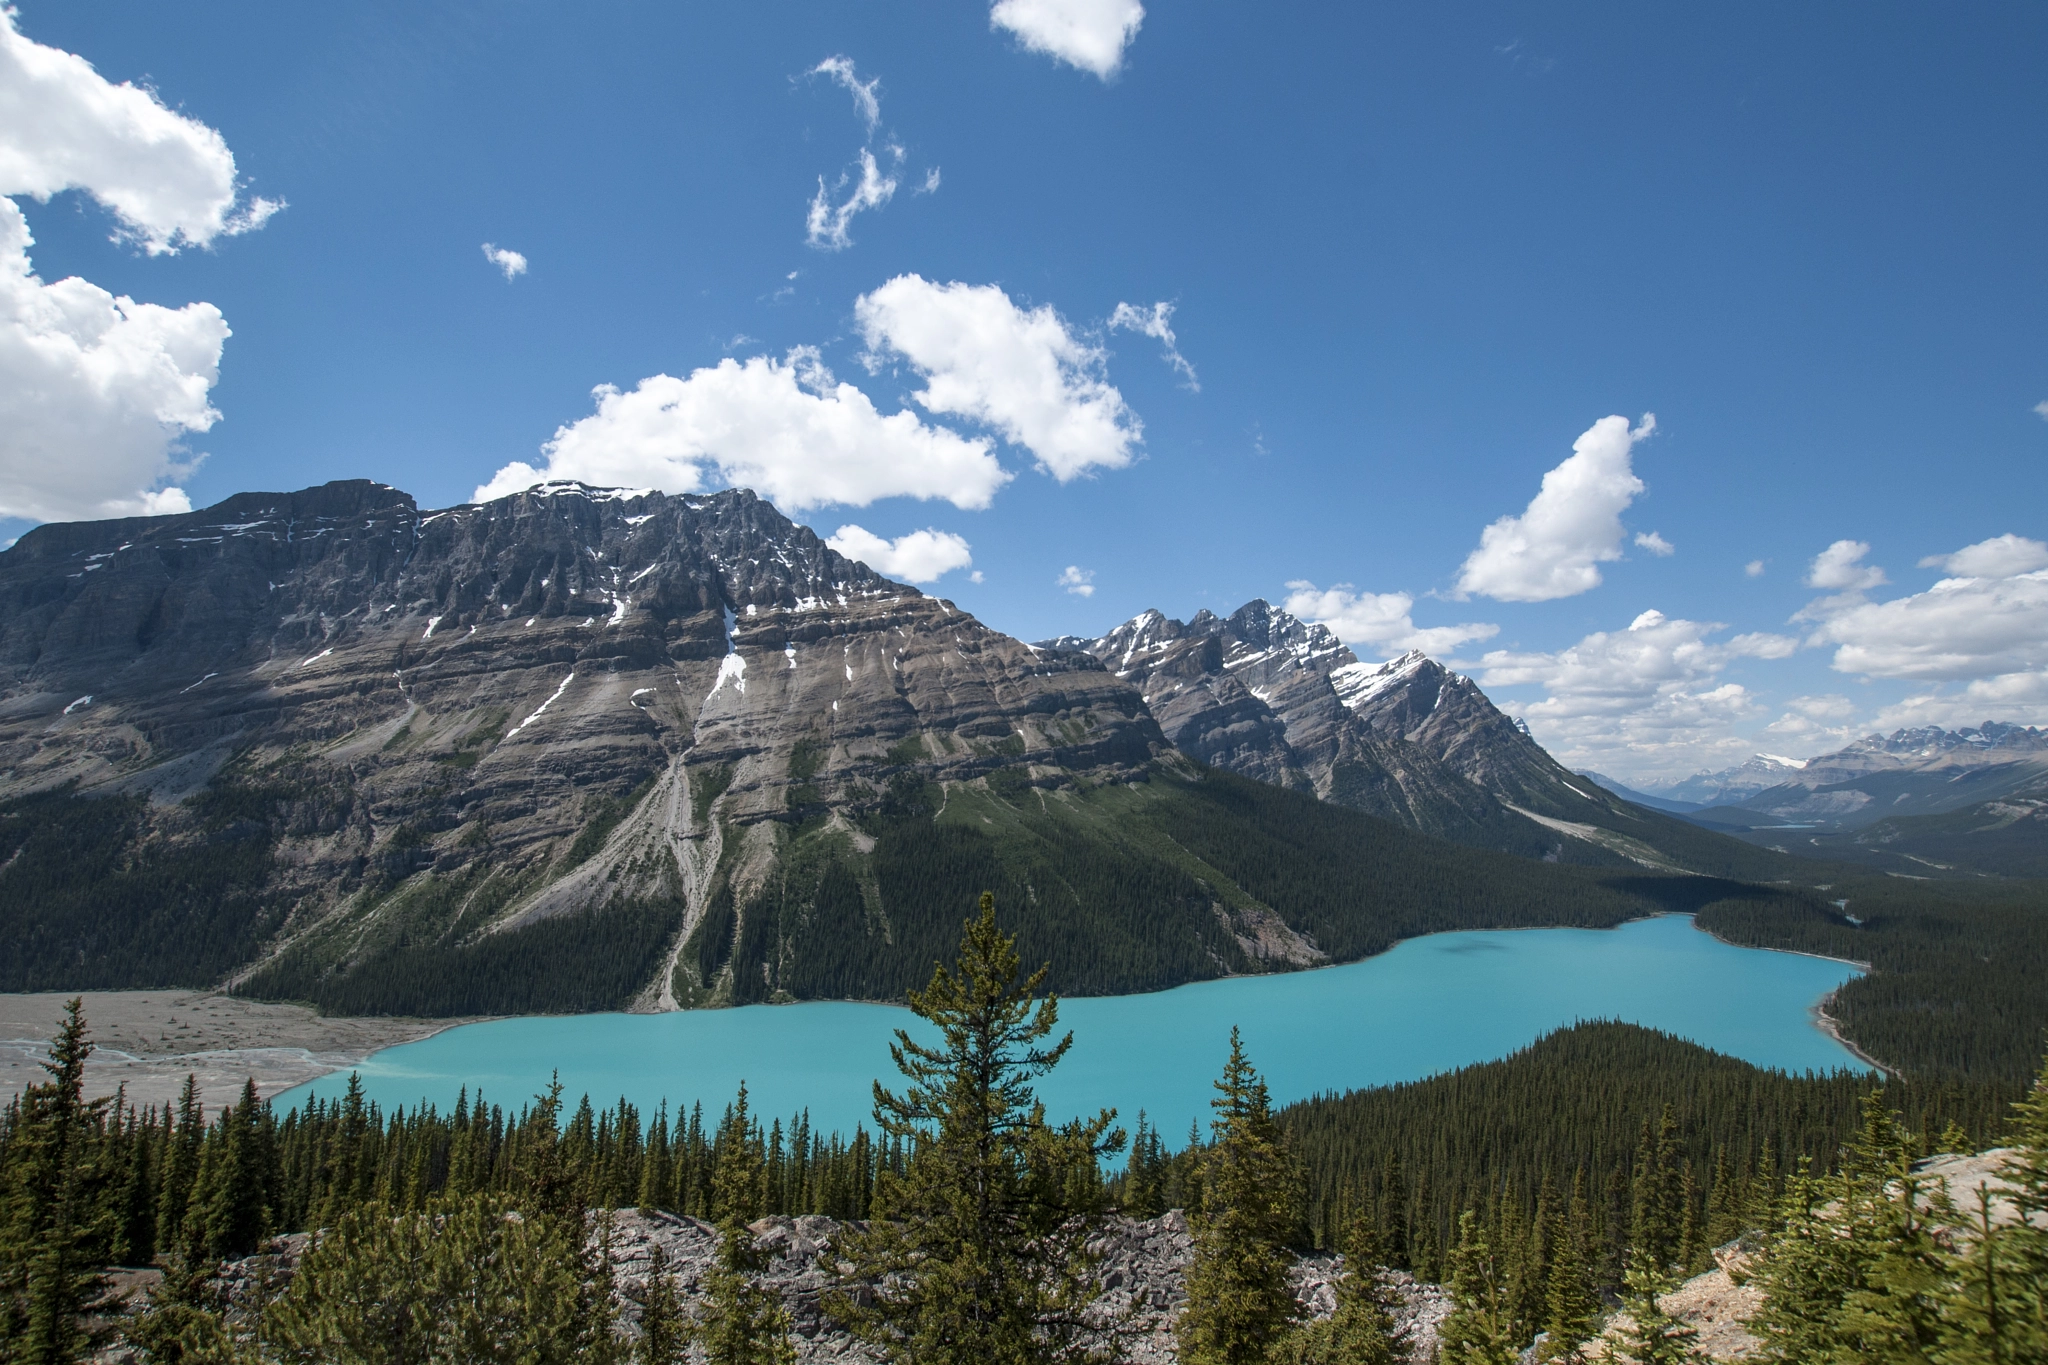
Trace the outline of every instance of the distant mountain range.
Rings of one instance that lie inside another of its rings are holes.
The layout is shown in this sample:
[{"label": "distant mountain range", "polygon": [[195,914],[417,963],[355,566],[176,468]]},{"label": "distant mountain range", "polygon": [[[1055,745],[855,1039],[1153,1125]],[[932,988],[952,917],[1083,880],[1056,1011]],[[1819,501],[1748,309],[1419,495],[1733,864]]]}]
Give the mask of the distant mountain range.
[{"label": "distant mountain range", "polygon": [[1676,812],[1694,823],[1776,849],[1870,864],[1910,875],[1977,873],[2020,876],[2048,876],[2048,730],[1989,722],[1960,730],[1926,727],[1866,737],[1838,751],[1800,761],[1759,754],[1744,764],[1716,773],[1703,773],[1652,792],[1631,792],[1609,778],[1586,774],[1619,795]]}]

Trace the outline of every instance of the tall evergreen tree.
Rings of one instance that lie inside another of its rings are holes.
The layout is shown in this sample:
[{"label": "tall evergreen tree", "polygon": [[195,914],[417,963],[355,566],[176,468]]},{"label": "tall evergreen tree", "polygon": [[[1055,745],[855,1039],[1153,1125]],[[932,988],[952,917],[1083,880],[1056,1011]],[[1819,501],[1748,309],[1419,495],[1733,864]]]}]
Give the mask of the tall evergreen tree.
[{"label": "tall evergreen tree", "polygon": [[1518,1355],[1521,1343],[1516,1338],[1504,1267],[1473,1210],[1466,1210],[1460,1216],[1457,1241],[1451,1253],[1447,1288],[1452,1302],[1451,1311],[1439,1328],[1440,1358],[1444,1365],[1510,1365]]},{"label": "tall evergreen tree", "polygon": [[1198,1166],[1199,1198],[1188,1214],[1194,1255],[1187,1273],[1188,1305],[1176,1328],[1181,1360],[1189,1365],[1245,1365],[1260,1360],[1290,1325],[1296,1306],[1286,1273],[1292,1260],[1287,1249],[1300,1221],[1301,1172],[1272,1116],[1267,1085],[1247,1060],[1238,1029],[1232,1028],[1230,1053],[1212,1099],[1212,1135]]},{"label": "tall evergreen tree", "polygon": [[1336,1305],[1330,1318],[1301,1324],[1291,1332],[1267,1356],[1272,1365],[1391,1365],[1403,1356],[1403,1334],[1396,1331],[1395,1314],[1400,1298],[1384,1278],[1384,1251],[1369,1213],[1355,1209],[1347,1226],[1344,1247],[1344,1274],[1335,1285]]},{"label": "tall evergreen tree", "polygon": [[1671,1289],[1671,1279],[1660,1263],[1647,1253],[1633,1259],[1626,1276],[1623,1306],[1626,1317],[1616,1340],[1623,1354],[1636,1365],[1690,1365],[1703,1359],[1697,1348],[1697,1331],[1662,1307],[1661,1297]]},{"label": "tall evergreen tree", "polygon": [[705,1279],[702,1320],[695,1329],[695,1338],[710,1365],[791,1365],[795,1357],[789,1337],[790,1320],[778,1296],[755,1282],[763,1263],[748,1225],[761,1215],[769,1190],[767,1153],[749,1109],[744,1082],[720,1130],[713,1187],[714,1206],[720,1230],[719,1260]]},{"label": "tall evergreen tree", "polygon": [[1592,1336],[1598,1324],[1603,1306],[1594,1282],[1593,1239],[1585,1188],[1585,1177],[1582,1169],[1575,1180],[1569,1204],[1560,1218],[1546,1286],[1542,1359],[1577,1365],[1580,1346]]},{"label": "tall evergreen tree", "polygon": [[95,1160],[94,1139],[109,1101],[83,1098],[84,1065],[92,1050],[79,998],[65,1006],[65,1021],[43,1066],[51,1079],[26,1088],[13,1118],[0,1182],[0,1353],[9,1365],[57,1365],[78,1359],[92,1342],[82,1319],[100,1284],[97,1270],[111,1242],[111,1226],[102,1202],[103,1171]]},{"label": "tall evergreen tree", "polygon": [[909,993],[911,1010],[937,1028],[941,1042],[928,1047],[898,1029],[890,1054],[908,1083],[901,1095],[875,1085],[875,1118],[892,1143],[909,1144],[908,1163],[876,1178],[873,1224],[845,1246],[854,1279],[877,1287],[866,1306],[842,1295],[834,1309],[860,1338],[889,1359],[928,1365],[993,1365],[1083,1358],[1097,1348],[1102,1332],[1085,1318],[1096,1257],[1088,1250],[1088,1220],[1102,1209],[1099,1159],[1122,1149],[1124,1133],[1113,1129],[1113,1110],[1056,1128],[1047,1122],[1033,1086],[1068,1053],[1073,1035],[1050,1042],[1057,1024],[1057,998],[1038,996],[1046,969],[1020,980],[1014,939],[997,928],[992,894],[982,895],[979,916],[967,922],[955,969],[937,966],[926,989]]}]

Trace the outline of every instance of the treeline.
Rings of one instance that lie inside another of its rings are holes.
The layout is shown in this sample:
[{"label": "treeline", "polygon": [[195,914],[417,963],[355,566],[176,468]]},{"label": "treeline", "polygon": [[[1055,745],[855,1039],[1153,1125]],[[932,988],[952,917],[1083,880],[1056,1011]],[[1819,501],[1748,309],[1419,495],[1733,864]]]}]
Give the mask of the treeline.
[{"label": "treeline", "polygon": [[1870,963],[1874,971],[1842,986],[1828,1008],[1846,1035],[1866,1052],[1918,1079],[1958,1076],[2021,1085],[2034,1073],[2048,1030],[2048,909],[2048,884],[2037,882],[1924,882],[1858,874],[1839,879],[1825,891],[1775,894],[1762,887],[1703,906],[1698,925],[1731,942],[1812,953]]}]

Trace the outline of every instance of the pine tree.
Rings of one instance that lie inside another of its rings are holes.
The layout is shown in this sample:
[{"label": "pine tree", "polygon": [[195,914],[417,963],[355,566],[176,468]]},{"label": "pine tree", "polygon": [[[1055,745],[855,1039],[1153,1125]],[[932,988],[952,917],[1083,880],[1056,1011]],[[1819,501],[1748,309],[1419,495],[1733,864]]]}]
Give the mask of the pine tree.
[{"label": "pine tree", "polygon": [[1272,1118],[1267,1086],[1247,1060],[1238,1030],[1233,1027],[1230,1053],[1213,1099],[1212,1137],[1199,1165],[1199,1199],[1188,1215],[1195,1253],[1187,1274],[1188,1305],[1176,1327],[1181,1360],[1189,1365],[1245,1365],[1260,1360],[1289,1327],[1296,1306],[1286,1273],[1292,1260],[1286,1249],[1299,1221],[1301,1173]]},{"label": "pine tree", "polygon": [[2015,1217],[2004,1224],[1994,1218],[1992,1193],[1983,1183],[1973,1191],[1967,1231],[1949,1261],[1950,1284],[1941,1306],[1941,1340],[1932,1357],[1939,1365],[2017,1365],[2048,1360],[2048,1060],[2028,1094],[2014,1105],[2013,1150],[2002,1171]]},{"label": "pine tree", "polygon": [[251,1079],[246,1081],[239,1103],[224,1113],[213,1134],[219,1153],[209,1173],[210,1187],[201,1194],[204,1217],[204,1234],[209,1256],[217,1260],[243,1257],[255,1252],[266,1234],[269,1211],[267,1195],[272,1161],[270,1116]]},{"label": "pine tree", "polygon": [[1569,1206],[1560,1223],[1546,1286],[1544,1329],[1546,1337],[1540,1357],[1547,1361],[1561,1361],[1574,1365],[1580,1358],[1579,1347],[1595,1334],[1603,1308],[1593,1280],[1591,1227],[1585,1193],[1585,1179],[1583,1169],[1576,1176]]},{"label": "pine tree", "polygon": [[665,1249],[657,1241],[651,1251],[647,1278],[641,1298],[641,1337],[635,1353],[636,1365],[683,1365],[691,1333],[673,1277],[670,1273]]},{"label": "pine tree", "polygon": [[757,1125],[752,1121],[744,1082],[719,1134],[712,1196],[721,1234],[717,1265],[705,1278],[702,1317],[693,1334],[710,1365],[788,1365],[795,1360],[788,1314],[777,1296],[754,1281],[763,1264],[748,1225],[760,1216],[768,1194],[768,1160]]},{"label": "pine tree", "polygon": [[1633,1365],[1687,1365],[1703,1359],[1696,1346],[1697,1331],[1665,1310],[1659,1299],[1671,1289],[1671,1280],[1660,1264],[1647,1254],[1634,1258],[1626,1275],[1623,1306],[1626,1316],[1622,1329],[1615,1335],[1622,1352]]},{"label": "pine tree", "polygon": [[1336,1306],[1330,1318],[1299,1325],[1268,1358],[1275,1365],[1391,1365],[1402,1356],[1403,1334],[1396,1331],[1394,1314],[1400,1305],[1399,1297],[1383,1278],[1384,1253],[1370,1217],[1361,1209],[1353,1212],[1347,1225],[1344,1252],[1344,1276],[1335,1284]]},{"label": "pine tree", "polygon": [[65,1006],[65,1020],[43,1066],[51,1079],[26,1088],[13,1117],[0,1182],[0,1349],[9,1365],[56,1365],[79,1358],[93,1342],[82,1319],[100,1284],[96,1269],[112,1239],[101,1188],[104,1173],[94,1160],[93,1142],[109,1101],[83,1099],[84,1066],[92,1050],[79,998]]},{"label": "pine tree", "polygon": [[1503,1268],[1474,1212],[1468,1209],[1460,1215],[1457,1241],[1451,1253],[1447,1289],[1452,1301],[1451,1311],[1439,1328],[1440,1359],[1444,1365],[1510,1365],[1518,1356],[1520,1343],[1514,1336]]},{"label": "pine tree", "polygon": [[[875,1085],[875,1118],[892,1145],[909,1143],[907,1162],[877,1177],[870,1228],[844,1247],[855,1283],[876,1286],[867,1305],[846,1294],[834,1299],[833,1311],[870,1347],[890,1359],[928,1365],[990,1365],[1083,1358],[1094,1350],[1103,1333],[1082,1316],[1093,1295],[1087,1220],[1101,1211],[1100,1182],[1092,1177],[1102,1157],[1122,1150],[1124,1133],[1112,1129],[1113,1111],[1055,1128],[1046,1121],[1032,1084],[1055,1067],[1071,1046],[1071,1033],[1049,1043],[1057,1024],[1057,998],[1037,998],[1047,970],[1020,981],[1014,939],[997,929],[992,895],[983,894],[978,918],[968,920],[955,969],[938,966],[925,990],[909,993],[910,1008],[940,1032],[939,1046],[925,1046],[898,1029],[890,1053],[909,1084],[900,1095]],[[1085,1167],[1089,1180],[1070,1178]]]},{"label": "pine tree", "polygon": [[183,1255],[191,1251],[189,1239],[184,1235],[185,1217],[197,1175],[205,1128],[204,1116],[194,1075],[188,1073],[179,1097],[175,1126],[166,1113],[165,1152],[155,1223],[157,1249]]}]

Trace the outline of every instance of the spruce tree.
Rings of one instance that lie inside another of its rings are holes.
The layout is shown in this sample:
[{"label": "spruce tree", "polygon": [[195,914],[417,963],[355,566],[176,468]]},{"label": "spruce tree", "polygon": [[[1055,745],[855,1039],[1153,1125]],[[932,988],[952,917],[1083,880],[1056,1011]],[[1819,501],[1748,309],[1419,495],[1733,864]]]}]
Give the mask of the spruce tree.
[{"label": "spruce tree", "polygon": [[1290,1326],[1296,1307],[1287,1274],[1292,1259],[1286,1250],[1299,1222],[1301,1172],[1271,1115],[1267,1085],[1247,1061],[1238,1029],[1232,1028],[1230,1053],[1213,1099],[1212,1137],[1199,1162],[1199,1198],[1188,1214],[1194,1255],[1187,1273],[1188,1306],[1176,1326],[1181,1360],[1187,1365],[1246,1365],[1260,1359]]},{"label": "spruce tree", "polygon": [[165,1149],[155,1221],[156,1249],[182,1255],[190,1250],[190,1242],[184,1235],[185,1216],[197,1176],[205,1124],[195,1076],[188,1072],[179,1097],[175,1125],[167,1111],[165,1127]]},{"label": "spruce tree", "polygon": [[1048,1123],[1033,1086],[1066,1055],[1073,1035],[1050,1042],[1057,1024],[1057,998],[1037,996],[1047,969],[1021,980],[1014,940],[997,927],[992,894],[982,895],[979,916],[967,922],[956,967],[937,966],[927,988],[909,993],[910,1008],[940,1033],[938,1046],[927,1046],[898,1029],[890,1054],[908,1083],[901,1095],[875,1085],[875,1118],[893,1148],[908,1143],[908,1160],[876,1178],[871,1226],[844,1245],[852,1284],[873,1297],[862,1304],[850,1292],[834,1298],[833,1312],[886,1359],[929,1365],[992,1365],[1085,1358],[1102,1342],[1102,1329],[1086,1318],[1097,1257],[1088,1250],[1089,1220],[1101,1211],[1101,1186],[1093,1175],[1101,1158],[1122,1150],[1124,1133],[1112,1129],[1113,1111],[1057,1127]]},{"label": "spruce tree", "polygon": [[1626,1276],[1623,1306],[1626,1318],[1616,1338],[1623,1354],[1636,1365],[1689,1365],[1703,1359],[1696,1346],[1697,1331],[1665,1310],[1659,1299],[1672,1288],[1668,1273],[1648,1253],[1633,1259]]},{"label": "spruce tree", "polygon": [[768,1164],[757,1124],[752,1121],[744,1082],[719,1134],[712,1196],[721,1235],[717,1263],[704,1280],[702,1317],[693,1334],[710,1365],[789,1365],[796,1358],[789,1338],[790,1320],[778,1296],[755,1282],[763,1263],[748,1225],[760,1217],[767,1196]]},{"label": "spruce tree", "polygon": [[1403,1334],[1396,1331],[1395,1314],[1400,1305],[1399,1296],[1384,1278],[1384,1251],[1370,1217],[1361,1209],[1353,1212],[1347,1224],[1344,1249],[1344,1275],[1335,1284],[1336,1304],[1331,1318],[1300,1324],[1268,1356],[1273,1365],[1391,1365],[1403,1356]]},{"label": "spruce tree", "polygon": [[260,1101],[252,1078],[246,1081],[239,1102],[224,1113],[213,1132],[219,1153],[209,1173],[209,1188],[201,1193],[207,1254],[214,1260],[238,1258],[255,1253],[266,1234],[269,1214],[268,1197],[272,1161],[270,1116],[267,1107]]},{"label": "spruce tree", "polygon": [[112,1239],[111,1218],[104,1206],[104,1172],[95,1160],[94,1141],[109,1101],[83,1098],[84,1065],[92,1050],[80,1001],[76,997],[65,1006],[65,1020],[43,1066],[51,1079],[26,1088],[13,1115],[0,1174],[0,1349],[9,1365],[57,1365],[78,1359],[93,1343],[82,1319],[100,1284],[97,1270]]},{"label": "spruce tree", "polygon": [[674,1279],[670,1273],[665,1249],[656,1241],[651,1252],[647,1277],[641,1297],[641,1336],[635,1352],[636,1365],[683,1365],[691,1335],[691,1325],[684,1312]]},{"label": "spruce tree", "polygon": [[1521,1343],[1515,1338],[1503,1267],[1475,1213],[1468,1209],[1460,1215],[1457,1241],[1451,1253],[1447,1288],[1452,1302],[1451,1311],[1439,1328],[1440,1359],[1443,1365],[1509,1365],[1517,1359]]},{"label": "spruce tree", "polygon": [[1547,1279],[1542,1359],[1576,1365],[1581,1356],[1579,1348],[1596,1332],[1603,1306],[1594,1283],[1593,1242],[1585,1193],[1585,1179],[1583,1169],[1576,1176],[1570,1203],[1560,1222]]}]

